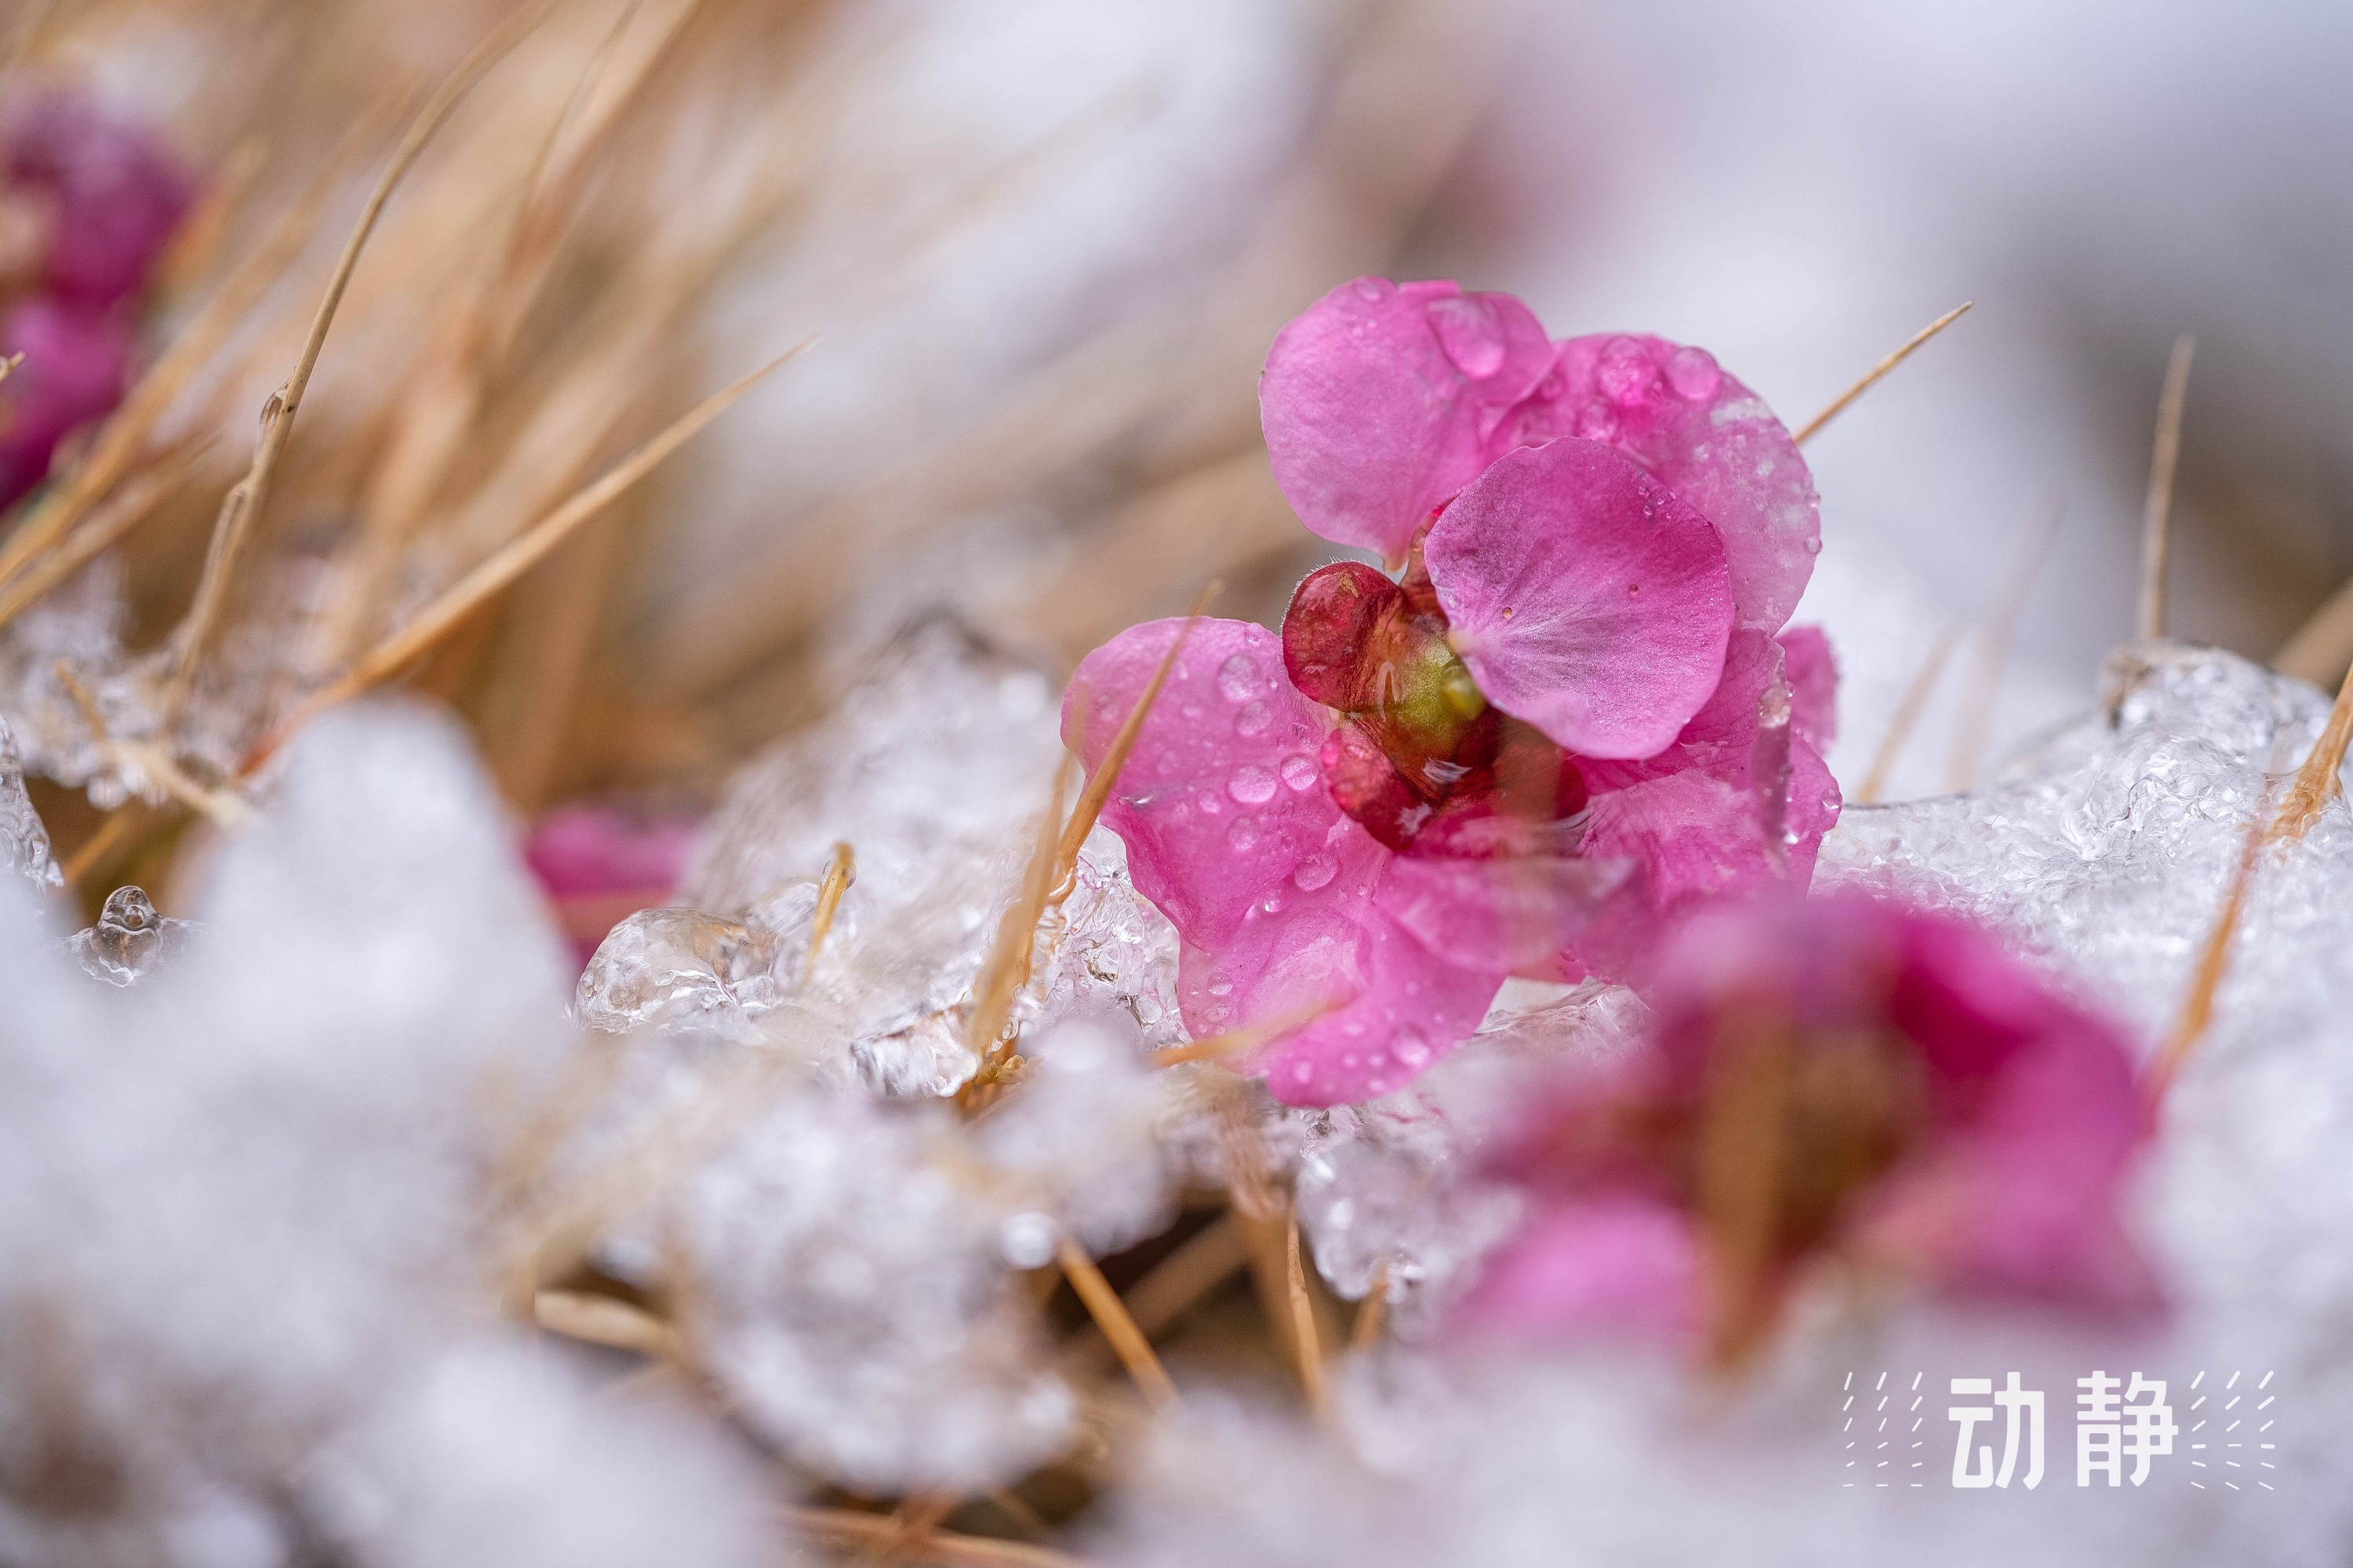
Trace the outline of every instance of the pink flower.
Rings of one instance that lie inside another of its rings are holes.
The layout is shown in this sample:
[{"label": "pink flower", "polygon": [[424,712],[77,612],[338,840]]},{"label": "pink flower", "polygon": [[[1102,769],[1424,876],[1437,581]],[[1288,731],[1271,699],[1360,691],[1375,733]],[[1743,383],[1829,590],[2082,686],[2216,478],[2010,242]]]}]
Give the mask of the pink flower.
[{"label": "pink flower", "polygon": [[[1127,843],[1138,887],[1173,918],[1184,943],[1181,1001],[1196,1035],[1253,1026],[1277,1034],[1252,1060],[1281,1098],[1329,1104],[1397,1087],[1474,1029],[1504,976],[1640,975],[1661,925],[1696,898],[1806,876],[1838,797],[1817,749],[1828,744],[1834,671],[1819,631],[1776,636],[1809,576],[1816,532],[1811,481],[1780,424],[1703,352],[1630,336],[1551,344],[1516,300],[1366,279],[1339,288],[1284,329],[1271,352],[1261,397],[1273,471],[1311,529],[1402,565],[1398,580],[1355,561],[1324,567],[1301,584],[1279,639],[1252,625],[1208,620],[1193,630],[1103,817]],[[1083,662],[1065,705],[1064,736],[1092,768],[1181,629],[1167,620],[1130,630]]]},{"label": "pink flower", "polygon": [[147,132],[109,118],[79,96],[46,90],[17,99],[0,112],[0,199],[32,213],[34,291],[16,302],[0,320],[0,354],[23,353],[24,361],[0,387],[0,510],[13,503],[47,479],[58,447],[69,434],[111,412],[128,384],[133,349],[132,303],[190,202],[193,184]]},{"label": "pink flower", "polygon": [[15,195],[35,195],[49,207],[49,241],[41,287],[56,299],[87,310],[103,310],[139,293],[193,199],[194,181],[147,128],[109,116],[82,95],[47,90],[13,101],[0,118],[0,173]]},{"label": "pink flower", "polygon": [[0,509],[4,509],[47,479],[57,446],[72,431],[110,413],[122,395],[130,374],[132,345],[130,329],[111,313],[92,313],[40,295],[20,302],[0,318],[0,355],[20,353],[26,357],[0,386]]},{"label": "pink flower", "polygon": [[524,843],[525,861],[554,905],[565,935],[585,966],[613,926],[629,914],[665,904],[675,891],[691,849],[697,825],[693,819],[642,818],[605,807],[573,803],[542,817]]},{"label": "pink flower", "polygon": [[2154,1304],[2152,1277],[2121,1229],[2117,1205],[2146,1126],[2130,1054],[2114,1027],[2054,991],[1986,930],[1850,892],[1808,901],[1794,896],[1707,910],[1680,930],[1661,967],[1649,1048],[1609,1075],[1551,1092],[1506,1141],[1493,1169],[1525,1192],[1530,1217],[1491,1264],[1462,1310],[1467,1324],[1525,1330],[1634,1328],[1703,1338],[1714,1357],[1728,1363],[1756,1348],[1807,1265],[1830,1255],[1955,1291],[2017,1296],[2124,1310]]}]

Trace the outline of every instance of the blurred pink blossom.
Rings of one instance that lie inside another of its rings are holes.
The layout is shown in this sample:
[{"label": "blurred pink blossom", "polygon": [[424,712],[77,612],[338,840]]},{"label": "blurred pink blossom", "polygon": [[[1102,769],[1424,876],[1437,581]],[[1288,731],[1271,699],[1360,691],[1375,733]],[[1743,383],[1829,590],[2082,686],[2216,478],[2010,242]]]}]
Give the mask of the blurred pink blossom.
[{"label": "blurred pink blossom", "polygon": [[1724,1360],[1751,1349],[1808,1265],[1829,1255],[1947,1290],[2029,1298],[2112,1310],[2144,1310],[2157,1300],[2151,1275],[2121,1228],[2118,1205],[2147,1127],[2130,1053],[2115,1027],[2060,993],[1984,928],[1847,891],[1810,900],[1791,896],[1707,910],[1678,931],[1661,964],[1649,1047],[1615,1070],[1541,1096],[1491,1164],[1529,1203],[1522,1231],[1494,1257],[1461,1311],[1466,1325],[1536,1331],[1628,1328],[1704,1338]]}]

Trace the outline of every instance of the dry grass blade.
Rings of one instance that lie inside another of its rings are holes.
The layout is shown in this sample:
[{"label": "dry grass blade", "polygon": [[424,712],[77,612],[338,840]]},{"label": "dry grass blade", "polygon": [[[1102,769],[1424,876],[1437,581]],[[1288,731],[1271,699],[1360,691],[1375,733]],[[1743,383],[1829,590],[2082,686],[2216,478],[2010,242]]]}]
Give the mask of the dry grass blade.
[{"label": "dry grass blade", "polygon": [[2170,355],[2159,404],[2148,484],[2145,502],[2142,565],[2143,570],[2136,631],[2145,641],[2166,635],[2170,532],[2169,520],[2187,385],[2194,351],[2194,338],[2185,333],[2177,339]]},{"label": "dry grass blade", "polygon": [[543,1289],[535,1292],[533,1298],[533,1321],[542,1329],[586,1343],[636,1352],[663,1361],[676,1360],[679,1351],[675,1331],[659,1319],[639,1308],[610,1297],[583,1292]]},{"label": "dry grass blade", "polygon": [[1938,634],[1928,653],[1905,691],[1854,798],[1857,804],[1874,804],[1881,796],[1891,773],[1959,641],[1960,623],[1948,623]]},{"label": "dry grass blade", "polygon": [[1168,650],[1089,779],[1064,832],[1057,853],[1055,886],[1065,886],[1082,847],[1141,734],[1141,730],[1194,628],[1223,587],[1214,580],[1203,588]]},{"label": "dry grass blade", "polygon": [[1801,447],[1842,411],[1922,346],[1972,308],[1973,302],[1966,302],[1935,321],[1883,360],[1796,432],[1793,440]]},{"label": "dry grass blade", "polygon": [[224,500],[193,601],[177,636],[175,662],[164,705],[167,716],[175,716],[185,704],[195,671],[221,617],[229,584],[253,524],[267,499],[269,484],[286,445],[327,334],[361,255],[386,204],[415,161],[474,82],[543,17],[550,0],[540,0],[517,11],[477,46],[419,111],[370,195],[330,277],[292,375],[265,403],[256,455],[246,475]]},{"label": "dry grass blade", "polygon": [[100,505],[85,524],[57,546],[35,560],[24,574],[0,588],[0,628],[5,626],[145,521],[189,476],[211,442],[202,438],[188,440],[164,453],[153,468],[131,477]]},{"label": "dry grass blade", "polygon": [[2045,501],[2039,517],[2022,531],[1994,599],[1978,631],[1976,660],[1962,703],[1948,758],[1947,784],[1950,790],[1972,789],[1981,769],[2019,615],[2061,523],[2062,508],[2055,494]]},{"label": "dry grass blade", "polygon": [[1049,810],[1041,821],[1039,840],[1025,872],[1021,889],[1002,917],[985,964],[974,986],[972,1011],[967,1018],[966,1046],[987,1068],[997,1062],[1015,999],[1028,980],[1037,928],[1054,886],[1055,852],[1073,759],[1066,756],[1056,770]]},{"label": "dry grass blade", "polygon": [[2302,764],[2284,799],[2268,834],[2273,840],[2292,842],[2303,838],[2341,789],[2341,772],[2349,741],[2353,741],[2353,674],[2349,674],[2342,683],[2321,737]]},{"label": "dry grass blade", "polygon": [[1357,1310],[1352,1326],[1350,1346],[1352,1351],[1362,1353],[1377,1344],[1387,1329],[1390,1260],[1385,1255],[1376,1266],[1369,1287]]},{"label": "dry grass blade", "polygon": [[809,346],[808,339],[709,398],[554,509],[444,591],[406,625],[376,645],[353,669],[311,697],[248,759],[246,772],[259,766],[285,736],[312,715],[364,691],[406,666],[448,634],[484,603],[525,573],[573,532],[642,480],[665,459],[767,376],[780,369]]},{"label": "dry grass blade", "polygon": [[1057,1238],[1057,1257],[1064,1275],[1137,1386],[1156,1408],[1176,1402],[1178,1393],[1146,1337],[1094,1262],[1067,1234]]},{"label": "dry grass blade", "polygon": [[1245,1054],[1272,1040],[1305,1025],[1336,1010],[1343,1002],[1327,1001],[1308,1007],[1293,1010],[1274,1018],[1196,1040],[1185,1045],[1164,1047],[1153,1054],[1150,1065],[1158,1069],[1202,1060],[1214,1060]]},{"label": "dry grass blade", "polygon": [[821,882],[813,911],[805,977],[813,973],[844,895],[856,879],[856,862],[850,844],[839,842],[834,845],[826,873]]},{"label": "dry grass blade", "polygon": [[1293,1340],[1303,1389],[1310,1407],[1320,1422],[1328,1417],[1328,1391],[1314,1305],[1308,1292],[1303,1265],[1300,1231],[1294,1206],[1286,1224],[1286,1277]]},{"label": "dry grass blade", "polygon": [[786,1522],[799,1533],[838,1550],[893,1549],[942,1568],[1086,1568],[1085,1560],[1049,1547],[958,1533],[936,1529],[911,1534],[902,1522],[886,1516],[847,1510],[793,1506],[781,1510]]},{"label": "dry grass blade", "polygon": [[2219,988],[2227,975],[2235,934],[2263,847],[2269,838],[2265,828],[2271,818],[2269,796],[2261,801],[2248,826],[2230,888],[2200,951],[2191,985],[2174,1023],[2145,1080],[2145,1097],[2152,1114],[2162,1102],[2185,1062],[2210,1028]]},{"label": "dry grass blade", "polygon": [[60,874],[68,890],[77,888],[96,872],[111,863],[118,853],[128,846],[146,813],[141,805],[132,802],[116,810],[62,863]]}]

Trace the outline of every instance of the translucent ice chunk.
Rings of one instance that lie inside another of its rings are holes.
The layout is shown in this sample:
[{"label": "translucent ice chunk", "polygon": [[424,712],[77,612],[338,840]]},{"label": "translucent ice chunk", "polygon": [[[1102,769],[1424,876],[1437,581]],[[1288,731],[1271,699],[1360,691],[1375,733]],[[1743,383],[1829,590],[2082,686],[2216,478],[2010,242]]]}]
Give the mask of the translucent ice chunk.
[{"label": "translucent ice chunk", "polygon": [[169,961],[182,947],[193,923],[161,916],[142,888],[128,885],[110,894],[95,924],[69,938],[70,948],[88,974],[117,988],[132,986],[148,974],[155,965]]},{"label": "translucent ice chunk", "polygon": [[26,794],[14,736],[5,718],[0,716],[0,863],[42,889],[62,885],[62,874],[52,861],[47,831]]},{"label": "translucent ice chunk", "polygon": [[1482,1143],[1518,1095],[1540,1075],[1607,1062],[1631,1046],[1641,1010],[1625,989],[1590,983],[1564,997],[1517,1010],[1499,1009],[1470,1041],[1403,1091],[1360,1104],[1301,1115],[1311,1128],[1295,1174],[1298,1210],[1319,1271],[1342,1298],[1362,1298],[1384,1277],[1402,1331],[1423,1326],[1470,1279],[1480,1259],[1508,1234],[1520,1211],[1511,1193],[1481,1179],[1473,1167]]},{"label": "translucent ice chunk", "polygon": [[880,1105],[858,1091],[786,1093],[697,1176],[677,1208],[677,1232],[699,1282],[690,1299],[690,1332],[749,1421],[804,1463],[856,1489],[886,1492],[918,1487],[975,1490],[1023,1474],[1065,1442],[1074,1410],[1067,1389],[1044,1368],[1035,1314],[998,1260],[1001,1213],[954,1150],[954,1121],[934,1105]]},{"label": "translucent ice chunk", "polygon": [[728,920],[688,908],[658,908],[632,914],[617,925],[601,944],[576,985],[575,1010],[584,1023],[616,1033],[641,1026],[701,1029],[740,1034],[758,1017],[781,1003],[799,983],[798,966],[786,962],[786,944],[765,925]]}]

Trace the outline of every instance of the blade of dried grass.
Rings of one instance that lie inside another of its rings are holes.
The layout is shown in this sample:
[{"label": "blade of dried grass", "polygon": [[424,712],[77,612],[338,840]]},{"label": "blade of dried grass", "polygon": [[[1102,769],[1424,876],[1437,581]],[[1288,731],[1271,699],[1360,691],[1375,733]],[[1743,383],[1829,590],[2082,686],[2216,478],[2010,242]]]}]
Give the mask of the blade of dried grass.
[{"label": "blade of dried grass", "polygon": [[2269,832],[2273,840],[2291,842],[2303,838],[2341,789],[2342,769],[2349,743],[2353,741],[2353,673],[2348,673],[2342,683],[2321,736],[2297,771]]},{"label": "blade of dried grass", "polygon": [[1036,931],[1055,885],[1056,850],[1074,758],[1066,755],[1056,769],[1049,810],[1040,823],[1039,837],[1016,898],[1001,917],[991,948],[975,984],[965,1038],[967,1049],[981,1059],[985,1070],[997,1062],[1006,1044],[1002,1040],[1016,998],[1028,980]]},{"label": "blade of dried grass", "polygon": [[1979,774],[2019,615],[2058,528],[2063,513],[2058,496],[2046,498],[2038,519],[2022,531],[1991,606],[1978,630],[1976,662],[1957,723],[1947,766],[1947,788],[1957,791],[1974,787]]},{"label": "blade of dried grass", "polygon": [[2260,801],[2246,829],[2238,863],[2227,894],[2200,950],[2192,981],[2180,1010],[2144,1081],[2145,1100],[2153,1116],[2188,1059],[2211,1026],[2216,997],[2228,971],[2238,925],[2273,821],[2269,795]]},{"label": "blade of dried grass", "polygon": [[808,949],[804,973],[805,977],[812,976],[846,890],[854,884],[856,874],[855,855],[850,844],[845,842],[834,844],[819,889],[812,914]]},{"label": "blade of dried grass", "polygon": [[1087,1568],[1086,1560],[1052,1548],[934,1529],[902,1542],[902,1524],[887,1516],[831,1508],[787,1506],[781,1510],[783,1519],[796,1531],[839,1551],[898,1545],[919,1560],[948,1568]]},{"label": "blade of dried grass", "polygon": [[1063,1273],[1137,1387],[1156,1408],[1177,1402],[1178,1393],[1145,1334],[1094,1262],[1074,1240],[1065,1234],[1057,1238],[1057,1257]]},{"label": "blade of dried grass", "polygon": [[1286,1283],[1292,1328],[1292,1340],[1303,1389],[1311,1410],[1320,1422],[1329,1419],[1327,1383],[1314,1302],[1308,1294],[1303,1264],[1300,1229],[1294,1205],[1286,1221]]},{"label": "blade of dried grass", "polygon": [[1841,413],[1921,347],[1972,308],[1974,302],[1966,302],[1936,320],[1883,359],[1797,431],[1792,440],[1801,447]]},{"label": "blade of dried grass", "polygon": [[1901,754],[1959,641],[1961,627],[1958,621],[1948,623],[1940,632],[1903,695],[1854,798],[1857,804],[1874,804],[1880,798],[1889,775]]},{"label": "blade of dried grass", "polygon": [[2169,519],[2187,385],[2196,342],[2190,334],[2179,335],[2171,350],[2159,403],[2144,514],[2142,571],[2136,634],[2145,641],[2166,635],[2170,534]]},{"label": "blade of dried grass", "polygon": [[517,10],[476,46],[417,114],[369,196],[328,281],[292,375],[264,404],[255,458],[244,479],[225,498],[192,604],[175,637],[175,660],[164,704],[168,722],[183,709],[198,667],[226,605],[227,588],[255,521],[267,499],[269,485],[290,433],[324,342],[361,254],[400,181],[470,89],[496,61],[542,21],[553,0],[535,0]]},{"label": "blade of dried grass", "polygon": [[1089,779],[1065,827],[1054,858],[1054,887],[1066,888],[1082,847],[1139,737],[1142,729],[1189,636],[1223,586],[1214,579],[1204,588],[1146,686],[1124,720],[1103,757]]},{"label": "blade of dried grass", "polygon": [[131,476],[98,506],[86,523],[60,544],[33,562],[23,575],[0,588],[0,628],[7,625],[26,608],[42,599],[98,556],[131,533],[190,477],[213,442],[209,436],[193,437],[165,450],[152,467]]},{"label": "blade of dried grass", "polygon": [[244,770],[250,772],[295,728],[320,711],[361,693],[403,669],[533,566],[569,534],[640,481],[659,464],[763,380],[796,358],[816,340],[811,337],[709,397],[476,567],[431,602],[409,622],[377,644],[348,673],[312,695],[260,746]]},{"label": "blade of dried grass", "polygon": [[1196,1040],[1184,1045],[1161,1048],[1153,1054],[1150,1065],[1157,1069],[1196,1061],[1219,1059],[1243,1054],[1327,1014],[1345,1004],[1338,1000],[1328,1000],[1310,1006],[1293,1010],[1274,1018]]}]

